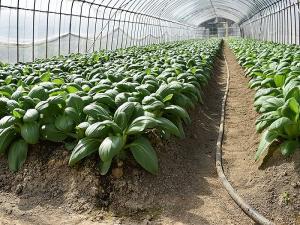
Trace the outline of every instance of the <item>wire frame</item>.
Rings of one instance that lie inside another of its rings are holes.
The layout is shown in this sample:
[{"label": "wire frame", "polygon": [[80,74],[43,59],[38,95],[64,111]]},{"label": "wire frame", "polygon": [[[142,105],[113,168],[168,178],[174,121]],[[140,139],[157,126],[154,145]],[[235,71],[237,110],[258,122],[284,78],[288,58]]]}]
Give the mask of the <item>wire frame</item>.
[{"label": "wire frame", "polygon": [[43,58],[80,52],[82,53],[96,51],[103,49],[112,50],[119,48],[124,48],[135,45],[144,45],[155,43],[204,37],[203,31],[199,28],[200,24],[213,18],[222,17],[233,21],[239,24],[241,36],[284,43],[300,44],[299,1],[295,0],[183,0],[22,0],[0,0],[0,61],[13,63],[31,61],[37,58]]},{"label": "wire frame", "polygon": [[247,20],[242,22],[240,25],[243,37],[253,38],[266,41],[271,41],[280,43],[291,44],[300,44],[300,11],[299,9],[300,5],[299,1],[287,0],[284,0],[275,2],[268,7],[263,9],[258,13],[252,16]]},{"label": "wire frame", "polygon": [[37,58],[46,58],[59,55],[66,55],[72,53],[82,53],[96,51],[104,49],[109,50],[113,50],[117,48],[124,48],[135,45],[144,45],[154,43],[195,38],[197,33],[197,27],[171,20],[157,17],[157,16],[143,12],[148,6],[144,1],[124,0],[92,0],[88,1],[68,0],[0,0],[0,36],[0,61],[14,63],[32,61]]}]

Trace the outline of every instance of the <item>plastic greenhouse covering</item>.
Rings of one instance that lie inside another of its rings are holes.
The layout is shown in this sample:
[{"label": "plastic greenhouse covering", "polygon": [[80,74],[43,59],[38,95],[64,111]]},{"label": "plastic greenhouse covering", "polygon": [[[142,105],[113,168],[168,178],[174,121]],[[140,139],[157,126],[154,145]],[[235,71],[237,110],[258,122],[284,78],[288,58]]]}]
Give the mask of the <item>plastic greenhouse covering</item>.
[{"label": "plastic greenhouse covering", "polygon": [[300,25],[299,20],[299,1],[293,0],[185,0],[73,0],[0,0],[0,60],[6,62],[32,61],[37,58],[42,58],[79,52],[89,52],[104,49],[111,50],[136,45],[146,45],[146,44],[205,37],[205,33],[201,24],[215,18],[224,18],[232,21],[237,24],[238,32],[241,36],[265,40],[270,40],[284,43],[299,44]]}]

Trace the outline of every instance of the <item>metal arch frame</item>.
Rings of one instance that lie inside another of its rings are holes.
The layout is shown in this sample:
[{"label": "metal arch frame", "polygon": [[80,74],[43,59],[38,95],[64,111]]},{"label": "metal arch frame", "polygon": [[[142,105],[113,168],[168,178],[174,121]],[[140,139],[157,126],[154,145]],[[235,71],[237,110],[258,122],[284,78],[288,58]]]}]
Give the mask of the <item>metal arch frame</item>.
[{"label": "metal arch frame", "polygon": [[128,35],[131,35],[128,33],[130,33],[129,31],[129,27],[131,27],[131,30],[133,25],[129,26],[130,24],[134,24],[130,22],[132,22],[131,15],[135,14],[136,7],[138,7],[138,5],[141,1],[140,2],[134,5],[134,4],[132,5],[133,7],[131,12],[129,12],[129,17],[127,25],[128,26],[127,30],[128,29],[127,33],[127,37],[125,41],[125,49],[127,46],[129,36],[130,38],[132,37]]},{"label": "metal arch frame", "polygon": [[[183,1],[178,0],[176,1],[175,1],[168,7],[164,16],[169,17],[171,12],[175,10],[176,9],[181,8],[183,8],[179,6],[183,5],[182,2]],[[187,7],[192,9],[188,11],[183,12],[185,13],[183,14],[189,15],[194,11],[194,7],[189,7]],[[217,2],[215,1],[207,1],[206,7],[205,8],[211,8],[211,4],[215,4],[212,2]],[[194,0],[192,0],[187,3],[185,2],[186,4],[193,5],[198,3]],[[243,1],[239,1],[241,4],[246,5],[247,5],[247,8],[251,8]],[[203,5],[203,3],[201,8],[200,6],[197,10],[200,10],[204,8]],[[189,23],[189,21],[187,20],[184,22]],[[217,15],[220,17],[222,17],[222,15]],[[184,21],[184,19],[183,17],[181,21]],[[226,5],[224,6],[228,8]],[[233,7],[228,6],[231,8]],[[217,3],[219,3],[218,1]],[[240,8],[242,8],[241,6]],[[203,16],[202,14],[201,16]],[[198,25],[197,23],[196,25]],[[182,15],[182,12],[181,13]]]},{"label": "metal arch frame", "polygon": [[51,0],[48,0],[47,11],[46,27],[46,40],[45,53],[45,57],[48,58],[48,38],[49,22],[49,16],[50,4]]},{"label": "metal arch frame", "polygon": [[[144,25],[141,30],[140,28],[138,32],[140,33],[136,36],[139,36],[140,38],[139,43],[140,45],[140,42],[147,38],[145,34],[145,37],[142,36],[145,30],[145,27],[147,26]],[[137,17],[138,25],[139,23],[138,27],[141,27],[139,26],[144,24],[142,23],[146,23],[142,20],[145,18],[148,18],[143,15],[139,14]],[[144,8],[144,3],[140,8],[139,11],[143,6]],[[137,40],[135,44],[134,42],[134,45],[137,45]]]},{"label": "metal arch frame", "polygon": [[[106,25],[107,25],[107,33],[106,38],[105,49],[109,48],[108,47],[108,39],[109,39],[108,37],[110,29],[110,22],[112,17],[111,14],[114,9],[110,9],[108,19],[109,19]],[[118,1],[116,1],[112,8],[115,8],[118,3]],[[120,8],[116,9],[117,10]],[[102,35],[102,32],[101,33]]]},{"label": "metal arch frame", "polygon": [[[146,26],[144,26],[143,33],[151,33],[149,32],[148,32],[150,27],[149,22],[151,18],[149,16],[145,16],[142,18],[144,18],[146,22],[145,21]],[[151,13],[151,6],[150,8],[151,4],[144,4],[142,10],[141,8],[141,12],[145,11],[146,10]],[[145,35],[144,42],[143,40],[143,45],[145,45],[149,43],[150,39],[149,40],[150,36],[149,35]],[[150,0],[151,3],[152,0]]]},{"label": "metal arch frame", "polygon": [[[127,3],[126,1],[128,0],[124,0],[120,5],[114,14],[112,20],[113,18],[113,25],[112,34],[111,41],[110,50],[114,49],[113,48],[113,40],[114,36],[115,24],[118,12],[125,6],[123,4],[127,5],[128,3],[129,5],[130,0]],[[120,19],[119,18],[118,22],[121,20],[121,16]],[[108,35],[107,37],[107,44],[108,42]]]},{"label": "metal arch frame", "polygon": [[[149,2],[148,6],[150,6],[147,9],[147,13],[149,10],[149,14],[156,14],[155,12],[159,11],[158,9],[162,7],[158,4],[150,4]],[[171,17],[166,17],[162,16],[163,12],[160,12],[158,15],[159,18],[163,18],[172,19]],[[167,5],[162,9],[166,9],[166,8],[168,4]],[[181,22],[179,25],[178,23],[178,26],[182,24]],[[159,3],[160,0],[158,0]],[[174,29],[177,30],[177,28]],[[172,21],[171,22],[172,24]],[[149,45],[149,42],[148,43]]]},{"label": "metal arch frame", "polygon": [[[168,12],[172,11],[175,7],[175,9],[179,7],[180,3],[181,4],[183,3],[179,1],[176,2],[176,1],[168,7],[168,11],[167,9],[166,12],[163,16],[165,17],[169,17],[167,16],[167,12]],[[248,4],[247,5],[248,1],[244,2],[246,1],[240,1],[242,5],[243,4],[246,5],[246,8],[250,8]],[[212,18],[217,17],[214,14],[209,17]],[[212,2],[209,2],[211,3],[206,5],[210,8],[212,8],[208,6],[212,4]],[[230,16],[229,16],[232,20],[236,20]],[[183,18],[180,22],[184,22]],[[247,15],[243,15],[245,16],[249,16],[245,13],[243,13]],[[190,4],[193,4],[193,2],[190,2]],[[221,16],[224,17],[224,14]],[[237,9],[233,9],[236,10],[237,12]],[[223,7],[226,8],[226,6]],[[231,13],[228,14],[231,15]],[[252,26],[251,29],[253,29]],[[199,22],[198,23],[199,25]],[[240,29],[241,31],[241,28]]]},{"label": "metal arch frame", "polygon": [[262,10],[269,8],[267,7],[271,7],[271,6],[276,4],[282,0],[273,0],[275,1],[269,0],[265,0],[263,1],[267,3],[268,4],[261,5],[261,8],[257,8],[257,10],[252,13],[251,14],[251,15],[245,18],[242,18],[240,22],[239,23],[241,24],[251,19],[261,11],[264,11]]},{"label": "metal arch frame", "polygon": [[[149,39],[151,35],[151,33],[155,33],[157,34],[157,25],[160,26],[160,24],[157,24],[157,20],[160,21],[161,21],[160,16],[159,16],[155,18],[152,18],[153,23],[151,27],[151,25],[149,25],[151,31],[150,32]],[[148,14],[152,15],[151,10],[152,12],[152,7],[147,7],[150,6],[154,6],[154,4],[142,4],[137,10],[137,12],[145,11],[146,7],[147,8]],[[144,17],[145,17],[141,14],[137,16],[137,22],[140,23],[141,23],[141,18]],[[146,21],[151,21],[151,17],[147,17],[149,19]],[[136,39],[136,36],[138,35],[134,35],[134,39]],[[137,34],[135,31],[137,30],[135,29],[134,33]],[[137,44],[133,42],[133,45]],[[145,23],[148,24],[146,23],[150,24],[150,22]],[[155,38],[155,35],[153,35],[154,36]]]},{"label": "metal arch frame", "polygon": [[[266,0],[262,2],[262,1],[254,3],[249,3],[249,1],[247,1],[241,0],[237,2],[240,4],[246,5],[247,10],[249,10],[249,14],[248,16],[245,12],[244,14],[246,15],[239,17],[241,21],[242,20],[245,18],[247,18],[244,20],[248,20],[250,16],[255,14],[263,8],[266,4],[263,3],[267,3],[267,7],[275,1],[266,1]],[[182,3],[181,1],[174,1],[173,4],[173,8],[180,8],[178,7],[183,4]],[[229,5],[224,5],[225,8],[232,8],[234,7],[229,7]],[[172,4],[171,6],[168,10],[169,12],[171,11],[172,13]],[[195,1],[190,1],[190,5],[191,4],[195,3]],[[190,10],[192,11],[187,12],[187,14],[190,14],[194,9]],[[243,8],[241,7],[235,7],[238,9]],[[219,16],[222,17],[222,15]],[[212,1],[215,2],[217,1]],[[207,6],[209,5],[208,3]],[[184,21],[187,22],[189,21]],[[202,14],[201,16],[203,16]]]},{"label": "metal arch frame", "polygon": [[[146,4],[144,4],[142,9],[139,10],[142,12],[148,11],[146,12],[151,15],[154,13],[152,13],[155,7],[156,6],[158,5],[154,4],[156,0],[152,1],[154,0],[148,0],[150,1]],[[147,26],[145,26],[146,28],[146,30],[149,35],[147,35],[145,36],[144,45],[149,44],[150,42],[151,27],[150,23],[151,19],[151,17],[147,16],[145,18],[147,22],[146,23]]]},{"label": "metal arch frame", "polygon": [[[94,38],[92,46],[93,50],[94,52],[95,50],[96,37],[97,31],[97,23],[99,10],[101,6],[101,4],[105,1],[103,0],[102,0],[100,4],[98,6],[96,12],[96,16],[94,30]],[[88,52],[90,50],[89,48]]]},{"label": "metal arch frame", "polygon": [[[33,31],[32,40],[32,61],[34,61],[35,49],[35,14],[36,10],[35,12],[36,4],[36,0],[34,0],[33,11],[32,27]],[[1,0],[0,1],[0,7],[1,5]]]},{"label": "metal arch frame", "polygon": [[[262,22],[261,26],[263,29],[262,36],[257,36],[255,33],[248,37],[250,37],[265,40],[269,40],[281,43],[292,44],[300,44],[300,38],[296,39],[296,35],[300,30],[300,22],[298,22],[298,27],[295,19],[298,18],[299,20],[300,11],[296,18],[296,9],[299,5],[299,2],[289,0],[285,0],[281,1],[278,0],[273,2],[269,1],[269,5],[265,6],[260,12],[250,17],[253,19],[252,22],[256,23],[260,20]],[[240,25],[245,27],[250,23],[247,19]],[[293,7],[294,8],[294,12],[293,16],[295,17],[293,21],[292,12]],[[271,36],[270,32],[273,30],[275,30]]]},{"label": "metal arch frame", "polygon": [[[123,12],[125,11],[121,11],[119,16],[118,25],[117,39],[116,48],[118,48],[119,44],[120,32],[120,28],[121,22],[125,23],[122,21]],[[123,27],[124,29],[124,25],[123,23]],[[124,32],[123,30],[122,32]]]},{"label": "metal arch frame", "polygon": [[[162,7],[161,11],[160,9],[159,17],[162,17],[162,14],[167,6],[170,4],[168,3],[172,0],[166,0],[166,3],[164,7]],[[160,28],[159,26],[160,33],[160,35],[163,39],[163,35],[164,35],[162,31],[162,27],[161,22],[163,22],[159,20],[158,23],[159,21]],[[161,43],[161,39],[159,39],[159,43]]]},{"label": "metal arch frame", "polygon": [[17,0],[17,62],[19,62],[19,56],[20,58],[19,51],[19,10],[20,0]]},{"label": "metal arch frame", "polygon": [[[138,24],[139,24],[143,23],[141,22],[141,18],[145,17],[141,14],[138,14],[136,19]],[[138,38],[135,36],[137,36],[136,34],[136,30],[135,28],[134,34],[134,38],[130,40],[133,41],[133,45],[137,44],[135,42],[134,44],[134,39]],[[146,5],[144,4],[142,4],[142,6],[141,4],[137,10],[137,12],[140,12],[142,8]],[[132,42],[129,44],[132,45]],[[136,25],[135,27],[137,27]],[[133,36],[132,34],[131,36]],[[139,25],[138,26],[139,28]]]},{"label": "metal arch frame", "polygon": [[[248,2],[249,1],[239,1],[241,5],[242,4],[246,6],[246,8],[250,11],[248,12],[253,14],[255,12],[252,8],[254,7],[250,7],[253,5],[249,5]],[[177,1],[173,2],[173,5],[172,3],[170,7],[169,7],[167,11],[172,11],[172,7],[176,9],[176,8],[180,7],[179,6],[182,2],[179,1],[175,2]],[[246,12],[245,12],[243,17],[249,18],[249,17]],[[210,15],[210,18],[214,18],[215,17],[214,15]],[[190,4],[194,4],[194,1],[193,1],[191,2],[190,3]],[[252,25],[251,23],[251,30],[253,30]],[[168,17],[166,14],[163,16]],[[226,5],[224,5],[224,8],[226,8]],[[232,17],[230,18],[234,20]],[[235,9],[236,11],[238,10],[236,9]],[[238,16],[241,17],[243,16]],[[181,22],[183,21],[182,19]],[[208,3],[207,5],[209,5]]]},{"label": "metal arch frame", "polygon": [[[125,12],[124,19],[125,20],[126,20],[127,17],[127,13],[130,12],[131,6],[132,8],[135,2],[133,1],[132,3]],[[123,30],[121,42],[121,48],[123,48],[123,45],[124,41],[123,43],[124,39],[125,31],[124,29]],[[126,23],[128,28],[129,26],[129,21],[127,22],[125,21],[124,24],[123,28],[125,28],[126,27]],[[126,37],[126,41],[127,39],[128,37]],[[129,33],[126,33],[127,36],[128,36],[127,34]],[[125,46],[126,48],[126,43]]]},{"label": "metal arch frame", "polygon": [[[196,18],[202,18],[200,19],[202,20],[198,19],[198,24],[200,24],[208,20],[216,17],[216,15],[221,15],[219,14],[214,12],[212,13],[205,13],[205,16],[201,16],[202,13],[209,10],[212,8],[206,8],[208,9],[203,9],[199,11],[195,11],[195,13],[194,14],[190,14],[189,17],[190,20],[196,20]],[[216,8],[215,12],[222,11],[222,16],[218,16],[220,17],[227,18],[235,22],[238,22],[239,16],[236,15],[231,12],[233,11],[228,11],[228,13],[226,9],[221,9],[217,7]],[[233,10],[235,10],[234,8]]]},{"label": "metal arch frame", "polygon": [[105,17],[104,19],[105,13],[107,8],[109,8],[109,4],[114,0],[109,0],[109,2],[107,4],[104,8],[104,10],[103,15],[101,19],[102,19],[101,28],[99,42],[99,50],[101,50],[102,44],[101,45],[103,34],[102,36],[103,32],[104,21]]},{"label": "metal arch frame", "polygon": [[[141,5],[139,4],[144,2],[140,1],[134,6],[133,10],[134,11],[130,13],[129,16],[129,21],[132,21],[130,36],[130,41],[129,46],[132,46],[132,42],[134,38],[133,37],[134,31],[133,31],[136,26],[135,25],[133,29],[133,25],[135,22],[135,18],[138,14],[137,13],[139,10],[143,5],[142,3]],[[129,39],[126,39],[126,46],[127,44],[127,40]],[[133,18],[131,18],[131,15],[133,15]],[[129,35],[129,32],[128,33]]]},{"label": "metal arch frame", "polygon": [[72,23],[72,18],[73,12],[74,2],[77,0],[72,0],[70,17],[69,26],[69,41],[68,52],[70,55],[71,51],[71,37]]},{"label": "metal arch frame", "polygon": [[80,46],[81,30],[82,16],[82,12],[84,4],[87,3],[85,0],[83,0],[80,8],[79,22],[78,35],[78,42],[77,51],[79,54],[80,50]]},{"label": "metal arch frame", "polygon": [[[61,0],[59,16],[59,31],[58,46],[59,50],[58,54],[61,55],[61,23],[62,11],[62,7],[64,0]],[[34,27],[34,24],[33,25]]]},{"label": "metal arch frame", "polygon": [[93,3],[97,0],[93,0],[90,4],[89,10],[88,13],[88,21],[87,25],[86,38],[85,52],[87,52],[88,48],[89,33],[90,19],[91,9],[93,5]]},{"label": "metal arch frame", "polygon": [[[79,17],[79,36],[77,48],[77,52],[80,52],[81,34],[81,29],[83,25],[82,18],[87,18],[85,51],[87,52],[89,36],[91,13],[93,6],[96,9],[93,50],[95,50],[95,46],[98,20],[102,20],[100,44],[99,50],[101,48],[104,28],[107,26],[107,34],[112,31],[110,50],[114,46],[115,27],[118,22],[117,47],[119,47],[120,24],[123,23],[123,29],[128,24],[128,35],[131,35],[126,40],[125,48],[129,39],[129,45],[141,43],[160,43],[174,37],[167,37],[167,35],[175,35],[174,39],[183,39],[190,38],[196,35],[197,27],[200,23],[215,17],[223,17],[231,19],[238,23],[243,34],[244,35],[264,40],[269,40],[287,43],[300,43],[300,38],[296,39],[296,32],[299,33],[300,29],[300,22],[293,21],[293,16],[299,18],[299,9],[297,14],[296,10],[299,6],[299,3],[291,0],[268,0],[254,1],[240,0],[235,2],[235,5],[231,6],[229,0],[207,0],[201,5],[197,5],[202,0],[165,0],[138,0],[140,1],[128,0],[117,1],[109,0],[105,5],[103,0],[73,0],[68,2],[67,9],[68,13],[63,12],[63,7],[67,0],[57,1],[57,5],[53,11],[52,6],[53,0],[48,0],[47,8],[39,9],[36,5],[37,0],[33,0],[34,4],[33,8],[20,5],[20,0],[17,0],[15,5],[11,6],[6,5],[2,6],[0,1],[0,7],[4,7],[16,10],[17,14],[16,23],[17,29],[16,33],[17,57],[18,62],[20,59],[20,26],[20,12],[27,10],[33,12],[32,25],[33,32],[32,41],[32,61],[35,57],[35,45],[36,47],[35,26],[36,12],[42,12],[46,19],[46,50],[45,54],[47,59],[49,53],[48,45],[50,42],[49,35],[50,27],[49,18],[52,13],[59,15],[58,55],[61,55],[62,21],[62,15],[67,15],[69,18],[69,44],[68,52],[71,53],[72,28],[72,23],[73,17]],[[109,37],[107,36],[105,49],[109,49]],[[99,15],[100,8],[105,10],[101,18]],[[121,47],[123,47],[124,30],[123,30]],[[88,4],[88,8],[84,10],[85,4]],[[77,8],[81,10],[78,16]],[[145,33],[145,40],[141,37]],[[260,27],[261,32],[255,28]],[[57,11],[60,3],[59,14]],[[178,9],[183,9],[179,14]],[[171,32],[163,32],[164,29]],[[278,28],[280,23],[282,29]]]},{"label": "metal arch frame", "polygon": [[[175,10],[175,13],[177,9],[181,8],[181,12],[180,14],[188,15],[192,12],[190,11],[194,11],[195,7],[195,5],[199,5],[199,3],[194,0],[185,1],[185,3],[183,6],[182,1],[178,0],[176,1],[174,1],[172,5],[170,7],[166,8],[164,16],[168,17],[172,17],[172,15],[171,15]],[[204,7],[204,3],[202,3],[202,7],[197,8],[197,10],[200,10],[204,8],[211,7],[211,3],[207,0],[205,5]],[[182,18],[182,16],[179,18],[183,23],[184,19],[184,15]],[[185,22],[189,23],[188,21]],[[192,10],[187,10],[190,9]],[[187,7],[184,7],[185,6]]]},{"label": "metal arch frame", "polygon": [[[67,21],[68,25],[66,25],[68,30],[68,49],[67,51],[70,55],[71,51],[72,29],[73,28],[78,26],[73,24],[74,17],[79,17],[79,39],[77,47],[77,52],[80,52],[80,42],[82,22],[82,18],[87,18],[88,25],[86,29],[87,39],[85,45],[85,51],[87,51],[88,40],[90,23],[92,7],[97,7],[95,27],[95,34],[97,34],[97,22],[99,18],[99,9],[102,7],[110,9],[110,17],[114,9],[117,12],[121,12],[120,17],[118,21],[115,20],[116,14],[113,15],[114,18],[106,18],[102,17],[102,22],[113,20],[115,27],[116,22],[122,22],[132,24],[131,29],[131,33],[134,34],[134,40],[131,40],[131,44],[137,42],[135,38],[139,37],[143,32],[146,34],[151,34],[145,36],[145,43],[159,43],[165,39],[165,33],[162,32],[163,27],[162,22],[168,24],[172,30],[185,30],[189,31],[195,29],[195,27],[190,25],[181,23],[178,21],[161,18],[162,9],[157,17],[155,13],[143,13],[141,9],[148,8],[152,10],[160,6],[150,3],[157,2],[156,0],[146,1],[140,1],[131,5],[138,10],[129,10],[131,7],[126,6],[124,9],[116,8],[116,4],[112,6],[108,3],[107,5],[99,4],[94,0],[87,1],[85,0],[80,1],[74,0],[67,3],[65,10],[63,6],[66,4],[66,0],[58,0],[54,10],[49,10],[54,0],[48,0],[47,9],[38,9],[34,6],[33,10],[30,8],[20,6],[20,0],[18,0],[17,6],[2,5],[0,6],[18,11],[17,12],[17,62],[20,58],[19,54],[20,46],[19,33],[20,29],[19,24],[19,10],[32,11],[34,16],[32,20],[33,32],[35,29],[35,12],[45,13],[47,21],[46,28],[46,57],[48,57],[49,50],[48,46],[50,39],[49,35],[50,23],[50,14],[54,14],[59,16],[58,33],[58,55],[62,55],[61,42],[65,34],[62,35],[63,21],[63,15],[68,17],[69,21]],[[33,34],[32,41],[32,55],[31,59],[34,60],[36,40],[35,39],[35,34]],[[125,15],[129,13],[131,18],[135,21],[126,21],[127,18],[122,18],[125,11]],[[88,4],[87,15],[84,15],[83,9],[86,4]],[[75,9],[80,9],[80,12],[73,13]],[[94,39],[96,42],[96,37],[94,34]],[[140,42],[144,42],[143,37]],[[37,0],[33,0],[35,5],[36,1]],[[155,37],[152,41],[151,37]],[[146,27],[147,32],[144,32]],[[94,44],[93,49],[94,51]]]},{"label": "metal arch frame", "polygon": [[[120,10],[120,9],[124,7],[123,5],[123,3],[124,5],[127,0],[124,0],[119,7],[116,12],[115,11],[113,22],[114,20],[112,34],[110,48],[111,51],[113,48],[113,40],[115,31],[115,27],[116,21],[115,21],[117,17],[117,15]],[[120,24],[121,18],[121,17],[120,17],[118,21]],[[129,4],[130,0],[126,3],[127,4]],[[119,28],[118,30],[118,35],[119,33]],[[118,44],[117,42],[117,44],[116,47]],[[121,14],[119,15],[121,16]]]}]

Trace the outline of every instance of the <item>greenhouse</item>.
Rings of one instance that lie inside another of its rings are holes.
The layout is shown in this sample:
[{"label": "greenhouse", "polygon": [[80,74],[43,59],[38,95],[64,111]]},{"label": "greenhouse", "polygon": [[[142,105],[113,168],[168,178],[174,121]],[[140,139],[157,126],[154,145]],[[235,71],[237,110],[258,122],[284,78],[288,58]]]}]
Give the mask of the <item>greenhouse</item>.
[{"label": "greenhouse", "polygon": [[252,225],[300,225],[300,9],[300,0],[66,0],[0,0],[0,225],[50,225],[54,224],[103,225],[113,224],[142,225]]}]

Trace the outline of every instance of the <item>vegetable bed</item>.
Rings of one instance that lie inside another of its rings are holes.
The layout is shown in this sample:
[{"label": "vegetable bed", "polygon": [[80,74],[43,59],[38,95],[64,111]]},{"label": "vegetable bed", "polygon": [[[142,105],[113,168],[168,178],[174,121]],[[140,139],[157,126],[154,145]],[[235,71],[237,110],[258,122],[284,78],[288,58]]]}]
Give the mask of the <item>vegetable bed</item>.
[{"label": "vegetable bed", "polygon": [[100,158],[99,163],[101,174],[107,174],[113,162],[116,166],[121,166],[130,152],[136,161],[147,171],[154,174],[158,172],[158,162],[156,154],[147,137],[148,132],[155,132],[165,139],[172,135],[184,138],[183,123],[189,124],[190,120],[187,110],[201,101],[201,88],[208,83],[214,60],[220,50],[221,40],[213,40],[188,41],[142,47],[136,47],[107,52],[98,52],[90,54],[75,54],[65,57],[57,57],[45,60],[37,60],[32,63],[21,63],[14,65],[1,64],[0,75],[0,95],[1,115],[0,126],[0,154],[7,156],[10,170],[17,171],[25,162],[30,145],[36,144],[41,140],[65,143],[65,147],[72,152],[68,164],[72,166],[87,157],[98,152]]},{"label": "vegetable bed", "polygon": [[271,145],[280,150],[283,155],[290,155],[299,149],[300,144],[299,140],[300,134],[300,81],[299,77],[300,73],[300,50],[299,46],[278,44],[253,40],[232,39],[228,42],[230,46],[239,60],[239,64],[245,68],[247,76],[251,78],[249,83],[249,87],[256,90],[254,106],[257,112],[261,114],[256,123],[257,132],[263,132],[259,146],[256,153],[256,160],[263,155],[264,155]]}]

